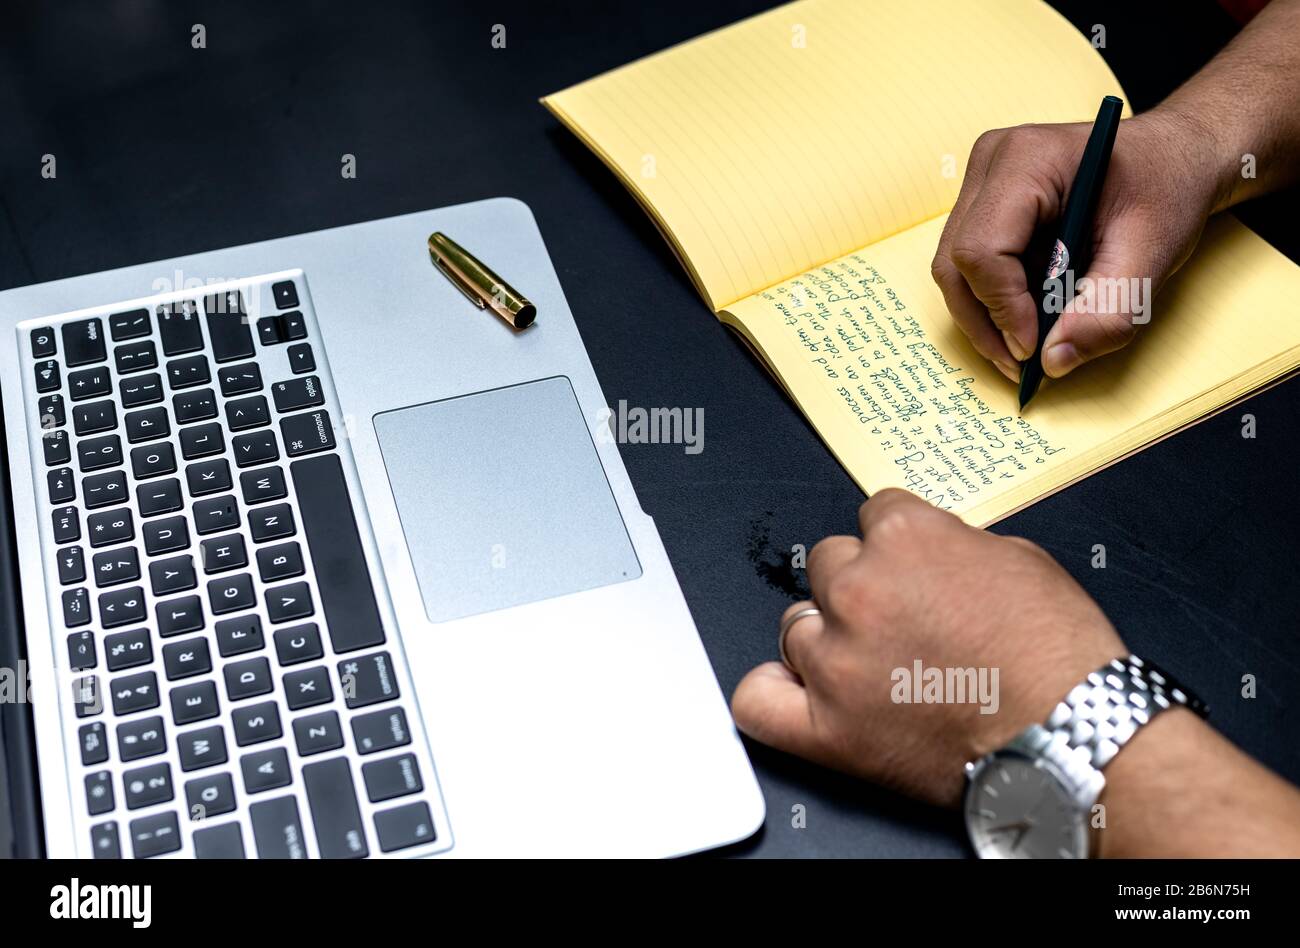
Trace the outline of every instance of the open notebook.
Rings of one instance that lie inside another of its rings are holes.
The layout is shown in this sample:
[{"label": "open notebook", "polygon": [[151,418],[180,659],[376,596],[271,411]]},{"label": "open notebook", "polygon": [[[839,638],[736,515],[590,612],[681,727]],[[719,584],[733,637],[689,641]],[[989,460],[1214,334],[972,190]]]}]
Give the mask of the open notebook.
[{"label": "open notebook", "polygon": [[748,341],[864,491],[903,486],[976,525],[990,523],[1294,371],[1300,364],[1300,269],[1231,217],[1213,220],[1195,256],[1155,300],[1152,321],[1134,345],[1046,386],[1021,418],[1014,386],[976,354],[952,322],[928,270],[947,212],[957,197],[971,145],[983,130],[1029,122],[1092,121],[1103,95],[1124,93],[1089,40],[1040,0],[800,0],[636,62],[546,98],[543,103],[609,165],[657,222],[713,312]]}]

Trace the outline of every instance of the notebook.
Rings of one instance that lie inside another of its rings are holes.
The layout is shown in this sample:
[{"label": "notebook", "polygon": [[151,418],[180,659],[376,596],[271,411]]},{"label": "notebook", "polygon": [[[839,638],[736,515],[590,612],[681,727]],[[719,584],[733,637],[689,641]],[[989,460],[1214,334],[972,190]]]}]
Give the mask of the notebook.
[{"label": "notebook", "polygon": [[1089,38],[1040,0],[800,0],[627,65],[546,98],[542,102],[619,176],[669,241],[709,308],[754,350],[864,492],[901,486],[976,525],[989,524],[1293,372],[1300,364],[1300,326],[1292,302],[1300,296],[1300,269],[1229,215],[1212,220],[1194,256],[1153,302],[1151,322],[1132,345],[1046,385],[1021,417],[1014,386],[976,354],[953,323],[928,270],[948,211],[956,199],[972,143],[986,129],[1032,122],[1091,121],[1104,95],[1125,95]]}]

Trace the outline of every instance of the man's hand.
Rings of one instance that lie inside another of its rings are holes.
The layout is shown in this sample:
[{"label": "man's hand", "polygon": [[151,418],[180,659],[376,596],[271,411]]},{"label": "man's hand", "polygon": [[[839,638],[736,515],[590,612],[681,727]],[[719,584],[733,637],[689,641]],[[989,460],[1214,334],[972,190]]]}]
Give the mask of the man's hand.
[{"label": "man's hand", "polygon": [[[1152,313],[1144,287],[1155,293],[1190,256],[1211,213],[1222,200],[1222,168],[1203,129],[1188,120],[1155,111],[1121,123],[1096,213],[1091,265],[1086,275],[1075,273],[1079,295],[1067,306],[1044,343],[1042,362],[1047,376],[1061,377],[1088,360],[1125,346]],[[1032,356],[1038,340],[1038,310],[1046,274],[1039,271],[1046,259],[1036,260],[1033,251],[1055,236],[1050,229],[1061,214],[1091,127],[1087,124],[1023,126],[986,132],[974,145],[961,191],[944,229],[931,270],[952,315],[976,350],[1014,382],[1020,378],[1016,363]]]},{"label": "man's hand", "polygon": [[[938,804],[956,805],[963,789],[963,764],[999,747],[1030,723],[1043,721],[1058,701],[1089,672],[1125,653],[1124,645],[1100,609],[1051,557],[1029,542],[976,530],[902,490],[884,490],[862,505],[860,516],[862,539],[844,536],[826,538],[809,552],[808,579],[821,615],[799,619],[787,634],[787,654],[799,677],[775,661],[756,668],[740,683],[733,698],[733,712],[741,730],[762,742]],[[891,698],[894,668],[911,670],[916,659],[926,668],[998,668],[998,710],[982,715],[978,704],[897,704]]]}]

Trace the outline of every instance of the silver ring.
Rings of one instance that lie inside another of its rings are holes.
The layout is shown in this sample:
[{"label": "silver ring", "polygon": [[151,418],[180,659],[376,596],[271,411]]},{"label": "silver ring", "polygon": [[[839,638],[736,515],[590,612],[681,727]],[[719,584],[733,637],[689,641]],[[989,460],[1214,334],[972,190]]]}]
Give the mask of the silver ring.
[{"label": "silver ring", "polygon": [[786,649],[786,639],[789,631],[793,625],[801,619],[807,617],[821,615],[820,609],[815,606],[809,606],[795,612],[782,622],[780,629],[778,643],[780,658],[782,663],[788,670],[797,675],[797,671],[789,660]]}]

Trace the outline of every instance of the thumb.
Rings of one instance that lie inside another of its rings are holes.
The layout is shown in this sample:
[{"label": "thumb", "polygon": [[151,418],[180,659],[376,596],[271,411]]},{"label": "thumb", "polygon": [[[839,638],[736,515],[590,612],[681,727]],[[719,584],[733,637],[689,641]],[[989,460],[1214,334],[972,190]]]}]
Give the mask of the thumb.
[{"label": "thumb", "polygon": [[820,743],[816,736],[806,690],[799,680],[780,662],[768,662],[753,669],[743,678],[732,697],[731,708],[736,723],[741,731],[756,740],[780,750],[813,760],[819,757]]},{"label": "thumb", "polygon": [[1156,261],[1143,254],[1100,250],[1089,272],[1075,285],[1076,294],[1065,307],[1059,318],[1044,340],[1042,362],[1046,375],[1059,379],[1086,362],[1121,348],[1133,339],[1139,326],[1149,321],[1151,300],[1156,284]]}]

